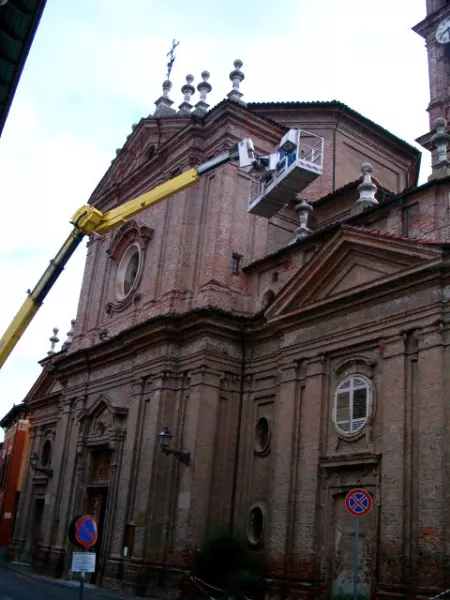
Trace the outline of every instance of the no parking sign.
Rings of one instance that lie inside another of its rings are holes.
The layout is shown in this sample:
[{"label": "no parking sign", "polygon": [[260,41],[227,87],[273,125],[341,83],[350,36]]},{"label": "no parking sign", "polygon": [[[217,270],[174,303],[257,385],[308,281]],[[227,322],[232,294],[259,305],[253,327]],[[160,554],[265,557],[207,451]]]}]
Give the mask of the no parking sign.
[{"label": "no parking sign", "polygon": [[72,544],[80,546],[85,548],[89,548],[95,545],[98,539],[98,533],[96,521],[91,515],[85,514],[75,517],[72,521],[69,527],[69,538]]},{"label": "no parking sign", "polygon": [[354,489],[348,493],[345,499],[345,506],[347,510],[352,516],[356,517],[360,517],[365,516],[369,513],[372,508],[372,497],[366,490],[357,488],[358,489]]}]

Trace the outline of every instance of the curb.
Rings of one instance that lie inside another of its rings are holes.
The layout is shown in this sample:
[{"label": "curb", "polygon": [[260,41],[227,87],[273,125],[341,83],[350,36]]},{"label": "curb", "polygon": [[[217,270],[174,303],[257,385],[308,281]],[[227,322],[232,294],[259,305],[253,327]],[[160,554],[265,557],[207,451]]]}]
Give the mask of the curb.
[{"label": "curb", "polygon": [[[58,579],[28,572],[12,565],[0,564],[0,568],[3,569],[12,571],[20,576],[30,580],[37,580],[48,583],[55,586],[70,588],[79,588],[79,581],[73,580]],[[102,588],[99,588],[93,584],[85,583],[84,588],[87,590],[92,590],[96,592],[96,597],[106,600],[129,600],[133,598],[137,598],[136,596],[124,595],[117,595]]]}]

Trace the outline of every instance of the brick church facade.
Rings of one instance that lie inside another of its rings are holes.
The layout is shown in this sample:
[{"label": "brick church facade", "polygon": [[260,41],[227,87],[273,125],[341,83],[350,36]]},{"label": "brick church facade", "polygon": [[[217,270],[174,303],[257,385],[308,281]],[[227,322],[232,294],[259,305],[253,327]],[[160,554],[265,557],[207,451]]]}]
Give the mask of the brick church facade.
[{"label": "brick church facade", "polygon": [[[417,597],[450,588],[448,491],[450,482],[448,375],[450,371],[450,172],[446,157],[445,123],[436,118],[450,118],[450,71],[446,45],[436,41],[436,29],[450,14],[450,2],[427,0],[427,17],[414,29],[426,39],[430,62],[430,130],[419,141],[433,153],[433,173],[428,182],[418,187],[419,151],[340,102],[244,103],[239,88],[241,62],[235,64],[233,91],[226,100],[207,111],[208,73],[198,87],[203,99],[191,107],[191,79],[183,88],[185,103],[173,110],[167,81],[153,116],[139,121],[91,197],[91,203],[104,211],[217,154],[241,138],[251,137],[259,154],[271,152],[288,128],[301,128],[324,137],[324,173],[272,219],[247,214],[248,201],[255,195],[255,181],[232,164],[219,169],[195,186],[150,209],[107,236],[90,238],[76,324],[62,350],[43,361],[43,371],[25,400],[34,417],[28,450],[39,454],[51,445],[52,478],[28,470],[10,550],[17,559],[31,558],[35,570],[59,576],[69,575],[71,548],[66,535],[71,517],[85,511],[96,515],[100,529],[94,582],[142,594],[176,596],[189,570],[197,545],[222,524],[245,536],[250,547],[271,557],[267,593],[272,598],[340,598],[351,592],[354,522],[344,508],[344,497],[353,487],[365,488],[373,497],[373,510],[360,521],[359,594],[366,597]],[[161,452],[157,435],[167,425],[173,434],[171,449],[190,454],[189,465]]]}]

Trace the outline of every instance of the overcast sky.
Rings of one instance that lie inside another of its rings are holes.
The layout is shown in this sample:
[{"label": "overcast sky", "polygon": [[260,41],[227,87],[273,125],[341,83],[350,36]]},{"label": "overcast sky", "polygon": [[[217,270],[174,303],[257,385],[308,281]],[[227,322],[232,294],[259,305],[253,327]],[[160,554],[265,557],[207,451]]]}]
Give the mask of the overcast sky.
[{"label": "overcast sky", "polygon": [[[3,289],[0,316],[0,329],[2,333],[52,257],[70,230],[69,220],[76,208],[84,204],[128,135],[133,123],[153,112],[166,72],[166,56],[173,38],[180,40],[172,76],[174,107],[182,102],[181,88],[186,74],[192,72],[199,83],[201,70],[210,70],[213,89],[208,99],[212,107],[232,89],[228,78],[235,58],[243,59],[245,79],[241,86],[246,101],[340,100],[409,142],[428,130],[427,106],[429,98],[425,42],[410,28],[425,17],[425,0],[277,0],[229,0],[225,2],[200,0],[162,2],[153,0],[49,0],[25,68],[0,143],[0,196],[3,215],[0,242],[0,268]],[[21,402],[41,371],[38,363],[48,352],[53,327],[59,327],[61,343],[76,312],[86,246],[82,244],[0,374],[0,418],[15,404]],[[429,175],[430,158],[423,152],[421,182]]]}]

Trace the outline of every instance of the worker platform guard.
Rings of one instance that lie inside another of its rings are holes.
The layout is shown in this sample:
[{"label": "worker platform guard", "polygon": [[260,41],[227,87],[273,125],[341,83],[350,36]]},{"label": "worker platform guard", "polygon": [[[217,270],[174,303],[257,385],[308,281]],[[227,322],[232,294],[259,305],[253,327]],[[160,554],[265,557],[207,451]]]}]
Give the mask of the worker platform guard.
[{"label": "worker platform guard", "polygon": [[256,198],[250,201],[247,212],[257,215],[270,218],[292,200],[293,196],[301,192],[323,173],[323,155],[324,141],[321,136],[299,129],[290,129],[282,139],[278,151],[265,158],[266,166],[264,173],[260,174],[260,192]]}]

